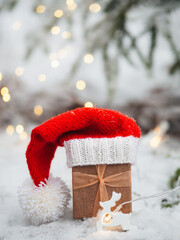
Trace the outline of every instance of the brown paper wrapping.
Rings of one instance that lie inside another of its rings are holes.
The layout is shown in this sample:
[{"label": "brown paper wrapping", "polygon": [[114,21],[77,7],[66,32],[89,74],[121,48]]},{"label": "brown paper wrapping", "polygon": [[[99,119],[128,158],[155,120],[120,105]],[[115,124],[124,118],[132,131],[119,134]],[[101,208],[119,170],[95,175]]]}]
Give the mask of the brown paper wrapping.
[{"label": "brown paper wrapping", "polygon": [[[76,179],[77,173],[82,173],[94,175],[97,175],[97,166],[92,165],[90,166],[77,166],[72,168],[72,175],[73,197],[73,217],[76,219],[80,219],[85,218],[92,217],[96,216],[97,212],[97,210],[101,207],[96,202],[97,206],[94,206],[97,196],[96,197],[99,187],[99,182],[90,186],[77,188],[77,183]],[[120,205],[123,202],[132,200],[131,199],[131,176],[129,173],[129,180],[127,186],[121,187],[117,187],[107,186],[106,184],[107,195],[108,193],[108,199],[110,199],[113,191],[117,192],[121,192],[122,195],[120,200],[118,201],[116,206]],[[131,165],[129,164],[114,164],[112,165],[106,165],[103,177],[104,179],[109,176],[127,172],[131,171]],[[130,213],[132,210],[132,206],[130,202],[129,204],[123,205],[122,210],[123,213]],[[119,177],[119,181],[121,181],[121,175],[123,176],[123,174],[120,174]],[[84,181],[82,181],[81,186],[83,182]]]}]

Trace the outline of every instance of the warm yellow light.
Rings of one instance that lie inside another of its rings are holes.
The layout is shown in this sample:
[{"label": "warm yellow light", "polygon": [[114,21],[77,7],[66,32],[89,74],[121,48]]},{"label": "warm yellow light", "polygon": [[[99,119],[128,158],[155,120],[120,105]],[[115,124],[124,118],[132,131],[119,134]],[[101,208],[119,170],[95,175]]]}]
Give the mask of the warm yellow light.
[{"label": "warm yellow light", "polygon": [[6,129],[7,134],[9,135],[13,135],[14,131],[14,129],[13,125],[8,125]]},{"label": "warm yellow light", "polygon": [[94,60],[94,58],[92,54],[86,54],[83,59],[84,59],[84,62],[88,64],[92,63]]},{"label": "warm yellow light", "polygon": [[7,87],[3,87],[1,90],[1,95],[4,95],[9,93],[9,89]]},{"label": "warm yellow light", "polygon": [[62,33],[62,37],[65,39],[69,39],[71,37],[71,33],[69,31],[65,31]]},{"label": "warm yellow light", "polygon": [[63,48],[59,50],[58,53],[59,58],[62,59],[66,57],[68,53],[68,50],[65,48]]},{"label": "warm yellow light", "polygon": [[63,16],[63,11],[60,9],[59,9],[55,11],[54,14],[55,17],[59,18]]},{"label": "warm yellow light", "polygon": [[94,13],[96,13],[100,11],[101,10],[101,6],[97,3],[94,3],[89,6],[89,10]]},{"label": "warm yellow light", "polygon": [[66,0],[67,8],[71,11],[75,10],[77,8],[77,4],[73,1],[75,0]]},{"label": "warm yellow light", "polygon": [[103,224],[109,224],[113,221],[113,217],[111,215],[107,213],[108,214],[104,214],[104,216],[102,218]]},{"label": "warm yellow light", "polygon": [[41,116],[43,113],[43,107],[40,105],[36,105],[34,108],[34,114],[38,116]]},{"label": "warm yellow light", "polygon": [[60,32],[60,27],[56,26],[53,26],[51,29],[51,33],[54,35],[58,35]]},{"label": "warm yellow light", "polygon": [[36,7],[36,12],[39,14],[41,14],[45,12],[46,8],[44,5],[40,5]]},{"label": "warm yellow light", "polygon": [[3,78],[3,76],[1,72],[0,73],[0,82]]},{"label": "warm yellow light", "polygon": [[93,107],[93,103],[89,101],[85,103],[84,106],[84,107],[91,108]]},{"label": "warm yellow light", "polygon": [[24,132],[24,128],[23,125],[20,124],[16,126],[16,131],[18,134],[22,134]]},{"label": "warm yellow light", "polygon": [[18,31],[21,27],[22,25],[20,21],[15,21],[12,25],[12,27],[14,31]]},{"label": "warm yellow light", "polygon": [[51,67],[53,68],[57,68],[59,65],[59,61],[58,60],[55,60],[51,61]]},{"label": "warm yellow light", "polygon": [[3,101],[5,102],[9,102],[11,98],[11,97],[9,93],[7,93],[3,95]]},{"label": "warm yellow light", "polygon": [[152,139],[150,141],[150,146],[154,148],[157,148],[160,144],[162,141],[162,136],[156,136],[152,137]]},{"label": "warm yellow light", "polygon": [[25,132],[23,132],[19,135],[20,139],[25,140],[27,139],[27,133]]},{"label": "warm yellow light", "polygon": [[17,76],[22,76],[24,72],[24,71],[23,67],[17,67],[15,70],[16,77]]},{"label": "warm yellow light", "polygon": [[86,85],[85,81],[81,80],[78,80],[76,83],[76,88],[79,90],[84,90],[86,86]]},{"label": "warm yellow light", "polygon": [[41,74],[38,76],[38,80],[41,82],[44,82],[46,79],[46,75],[45,74]]}]

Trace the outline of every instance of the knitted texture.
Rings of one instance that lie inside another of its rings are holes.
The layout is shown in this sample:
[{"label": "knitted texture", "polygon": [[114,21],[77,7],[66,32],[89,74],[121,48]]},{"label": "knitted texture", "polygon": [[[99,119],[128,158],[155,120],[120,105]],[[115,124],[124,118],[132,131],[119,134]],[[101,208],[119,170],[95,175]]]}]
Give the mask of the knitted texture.
[{"label": "knitted texture", "polygon": [[77,139],[69,140],[64,142],[66,150],[67,158],[67,163],[69,167],[80,166],[90,165],[105,164],[120,164],[129,163],[133,164],[135,160],[136,152],[139,139],[131,136],[127,137],[104,138],[95,138]]},{"label": "knitted texture", "polygon": [[[123,148],[121,147],[123,140],[118,140],[119,142],[114,144],[109,142],[106,146],[111,148],[115,147],[115,151],[107,150],[111,156],[118,153],[120,148],[120,154],[112,158],[111,162],[115,159],[120,158],[123,154],[124,149],[129,148],[129,153],[128,151],[129,157],[123,158],[127,161],[134,158],[129,154],[132,149],[133,156],[135,152],[127,143],[127,137],[133,137],[134,143],[129,140],[131,143],[136,145],[136,139],[140,139],[140,130],[135,121],[132,119],[116,111],[96,108],[79,108],[72,111],[69,111],[54,117],[41,125],[33,129],[31,135],[31,140],[28,146],[26,153],[27,162],[30,173],[34,183],[38,186],[41,181],[44,182],[49,176],[50,165],[55,153],[57,147],[65,145],[67,150],[69,140],[87,139],[92,138],[93,140],[98,139],[108,138],[110,139],[118,137],[124,138]],[[72,151],[72,146],[67,155],[77,160]],[[103,152],[103,156],[105,156],[103,145],[105,145],[100,143],[100,156]],[[92,160],[98,165],[99,158],[96,160]],[[81,165],[83,165],[83,160],[81,156]],[[88,146],[85,142],[83,146]]]}]

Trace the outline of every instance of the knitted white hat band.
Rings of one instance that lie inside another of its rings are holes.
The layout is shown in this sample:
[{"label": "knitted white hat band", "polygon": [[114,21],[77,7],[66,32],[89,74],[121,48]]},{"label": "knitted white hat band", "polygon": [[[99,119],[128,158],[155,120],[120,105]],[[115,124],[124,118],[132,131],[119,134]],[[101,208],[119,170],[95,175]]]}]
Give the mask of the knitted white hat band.
[{"label": "knitted white hat band", "polygon": [[67,156],[67,163],[69,167],[80,166],[90,165],[105,164],[118,164],[129,163],[133,164],[135,162],[137,146],[140,139],[132,136],[126,137],[103,138],[94,138],[74,139],[63,142],[65,147]]}]

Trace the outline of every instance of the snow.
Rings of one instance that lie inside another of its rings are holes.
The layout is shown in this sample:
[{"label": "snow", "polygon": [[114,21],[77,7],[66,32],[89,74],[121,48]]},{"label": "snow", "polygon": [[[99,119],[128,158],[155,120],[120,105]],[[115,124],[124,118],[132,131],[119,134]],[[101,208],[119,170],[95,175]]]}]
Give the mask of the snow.
[{"label": "snow", "polygon": [[[179,226],[180,222],[180,205],[170,208],[161,208],[161,203],[162,197],[140,201],[133,203],[133,210],[132,223],[137,226],[137,230],[131,230],[123,233],[106,231],[100,232],[96,232],[96,219],[92,218],[83,221],[79,220],[73,220],[72,215],[72,200],[64,217],[55,222],[38,226],[34,226],[24,217],[18,202],[17,195],[17,188],[29,175],[24,155],[29,139],[24,141],[19,139],[18,135],[8,136],[3,132],[1,132],[0,139],[0,144],[1,148],[0,155],[0,162],[1,166],[0,171],[0,239],[7,240],[16,239],[21,240],[25,240],[33,239],[37,240],[46,239],[69,239],[86,239],[90,240],[107,239],[122,239],[130,240],[141,239],[154,240],[158,239],[165,240],[180,240],[180,234]],[[132,183],[133,199],[139,196],[148,196],[158,192],[164,191],[168,189],[167,183],[169,178],[179,166],[180,151],[178,148],[178,142],[168,138],[156,149],[152,149],[149,144],[149,139],[151,135],[147,135],[142,138],[139,148],[136,165],[132,166]],[[72,188],[71,170],[67,167],[66,163],[65,148],[58,148],[55,158],[52,163],[51,172],[54,176],[60,176],[67,184],[70,189]]]}]

